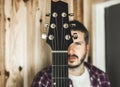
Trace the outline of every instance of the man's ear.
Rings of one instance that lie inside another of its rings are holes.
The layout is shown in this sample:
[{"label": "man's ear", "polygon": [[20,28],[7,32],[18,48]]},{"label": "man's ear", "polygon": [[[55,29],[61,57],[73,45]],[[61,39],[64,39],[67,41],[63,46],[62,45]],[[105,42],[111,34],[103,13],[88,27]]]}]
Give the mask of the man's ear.
[{"label": "man's ear", "polygon": [[90,44],[87,44],[87,52],[89,55],[90,48]]},{"label": "man's ear", "polygon": [[87,54],[86,55],[86,59],[84,60],[88,61],[89,54],[90,46],[89,44],[85,45],[87,46],[86,50]]}]

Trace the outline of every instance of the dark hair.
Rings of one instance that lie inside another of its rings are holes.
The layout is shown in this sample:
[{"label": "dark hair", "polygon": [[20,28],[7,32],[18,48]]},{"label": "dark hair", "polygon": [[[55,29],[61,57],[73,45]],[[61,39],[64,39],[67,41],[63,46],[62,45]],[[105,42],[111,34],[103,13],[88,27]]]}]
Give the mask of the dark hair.
[{"label": "dark hair", "polygon": [[76,20],[74,20],[69,22],[69,26],[70,30],[73,30],[78,31],[76,30],[80,31],[84,33],[84,38],[87,45],[89,41],[89,36],[88,31],[84,25],[78,21]]}]

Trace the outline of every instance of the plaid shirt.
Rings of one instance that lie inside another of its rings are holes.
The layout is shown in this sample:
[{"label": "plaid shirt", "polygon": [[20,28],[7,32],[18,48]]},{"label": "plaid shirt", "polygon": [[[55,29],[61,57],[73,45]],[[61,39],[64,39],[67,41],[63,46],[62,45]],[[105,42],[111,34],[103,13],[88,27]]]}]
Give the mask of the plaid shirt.
[{"label": "plaid shirt", "polygon": [[[107,73],[105,73],[94,66],[87,63],[85,63],[86,68],[87,67],[90,77],[91,87],[111,87],[110,84],[109,79],[108,81],[108,76],[105,74]],[[37,74],[32,83],[32,87],[51,87],[52,86],[52,82],[51,75],[52,69],[53,68],[50,67],[46,68],[42,71]],[[69,87],[73,87],[72,81],[70,79],[69,82]]]}]

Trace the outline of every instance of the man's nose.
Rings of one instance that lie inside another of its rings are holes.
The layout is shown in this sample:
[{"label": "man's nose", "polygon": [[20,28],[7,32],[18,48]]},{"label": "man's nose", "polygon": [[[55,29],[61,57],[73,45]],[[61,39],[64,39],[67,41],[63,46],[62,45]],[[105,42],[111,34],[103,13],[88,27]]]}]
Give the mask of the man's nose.
[{"label": "man's nose", "polygon": [[73,54],[74,52],[74,47],[75,46],[71,45],[68,47],[68,54]]}]

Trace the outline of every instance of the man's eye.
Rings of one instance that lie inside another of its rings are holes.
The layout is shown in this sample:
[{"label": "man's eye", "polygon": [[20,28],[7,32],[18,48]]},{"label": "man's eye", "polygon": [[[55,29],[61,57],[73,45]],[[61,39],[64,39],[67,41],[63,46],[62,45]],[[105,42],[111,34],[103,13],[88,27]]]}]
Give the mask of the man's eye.
[{"label": "man's eye", "polygon": [[74,43],[77,45],[81,45],[83,43],[77,42]]}]

